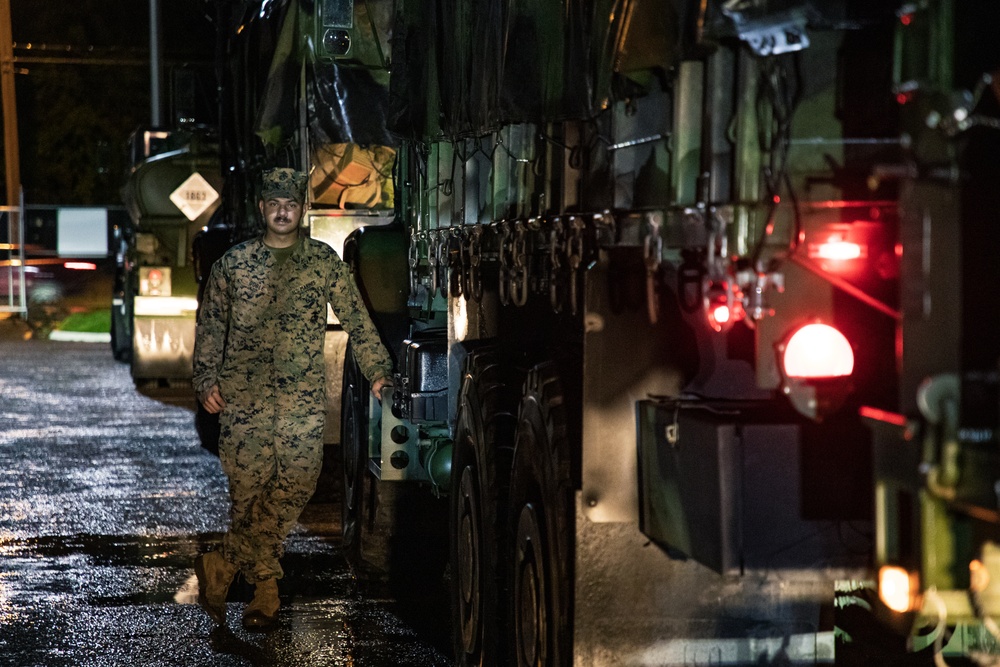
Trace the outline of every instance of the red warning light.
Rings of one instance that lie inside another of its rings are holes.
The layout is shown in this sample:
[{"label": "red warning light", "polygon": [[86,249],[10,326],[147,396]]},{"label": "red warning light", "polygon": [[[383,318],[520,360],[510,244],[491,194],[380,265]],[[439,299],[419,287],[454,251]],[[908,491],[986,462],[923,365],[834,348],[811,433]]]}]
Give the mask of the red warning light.
[{"label": "red warning light", "polygon": [[705,290],[704,305],[706,318],[711,328],[717,332],[727,331],[735,323],[745,316],[738,291],[727,281],[716,281],[709,283]]},{"label": "red warning light", "polygon": [[809,257],[814,259],[829,260],[838,260],[843,261],[861,258],[864,254],[864,249],[861,245],[852,242],[846,241],[838,237],[832,237],[825,243],[811,244],[809,248]]},{"label": "red warning light", "polygon": [[714,307],[711,314],[713,320],[720,325],[728,323],[731,317],[730,310],[728,306],[724,304],[721,304]]},{"label": "red warning light", "polygon": [[913,19],[913,15],[909,13],[905,13],[900,16],[900,21],[902,25],[907,26],[911,25]]},{"label": "red warning light", "polygon": [[782,364],[786,377],[809,379],[846,377],[852,375],[854,363],[854,355],[852,347],[846,337],[834,327],[820,323],[813,323],[800,328],[787,340],[782,357]]},{"label": "red warning light", "polygon": [[84,262],[78,262],[70,261],[63,264],[64,268],[72,270],[96,270],[97,268],[96,263]]}]

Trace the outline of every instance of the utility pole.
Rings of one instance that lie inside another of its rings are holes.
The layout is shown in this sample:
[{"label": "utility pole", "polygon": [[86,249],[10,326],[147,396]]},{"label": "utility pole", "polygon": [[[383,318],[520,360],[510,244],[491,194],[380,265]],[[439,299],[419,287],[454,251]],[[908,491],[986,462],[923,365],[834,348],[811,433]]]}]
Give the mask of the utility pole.
[{"label": "utility pole", "polygon": [[[151,110],[151,123],[153,127],[160,127],[162,122],[161,81],[160,26],[158,0],[149,0],[150,26],[150,52]],[[7,2],[10,0],[0,0],[0,2]]]},{"label": "utility pole", "polygon": [[20,203],[19,149],[14,76],[13,41],[11,23],[10,0],[0,0],[0,95],[2,99],[4,134],[7,206],[18,207]]}]

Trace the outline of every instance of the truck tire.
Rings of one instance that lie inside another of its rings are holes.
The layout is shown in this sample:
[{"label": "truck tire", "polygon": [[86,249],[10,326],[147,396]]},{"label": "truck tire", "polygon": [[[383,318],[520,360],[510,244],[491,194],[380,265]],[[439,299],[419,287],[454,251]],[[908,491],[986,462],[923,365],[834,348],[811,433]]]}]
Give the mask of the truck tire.
[{"label": "truck tire", "polygon": [[123,292],[116,291],[114,297],[123,301],[124,305],[120,306],[113,305],[111,312],[111,325],[110,329],[112,353],[114,360],[125,363],[131,363],[133,351],[133,335],[132,326],[133,308],[131,300],[125,296]]},{"label": "truck tire", "polygon": [[510,495],[509,530],[512,598],[510,633],[512,665],[522,666],[569,667],[572,650],[573,495],[562,388],[554,364],[541,364],[529,372],[519,410]]},{"label": "truck tire", "polygon": [[112,315],[113,322],[110,329],[111,339],[110,344],[114,360],[124,363],[130,363],[132,358],[132,351],[131,336],[127,329],[126,325],[121,321],[121,316]]},{"label": "truck tire", "polygon": [[450,588],[455,664],[461,667],[479,665],[486,667],[505,664],[500,637],[504,585],[499,557],[503,550],[502,541],[513,439],[514,418],[502,397],[505,386],[500,377],[495,357],[486,351],[469,355],[463,380],[458,411],[452,467],[450,506]]},{"label": "truck tire", "polygon": [[359,565],[361,553],[361,534],[363,527],[363,487],[369,474],[367,469],[368,457],[367,430],[368,403],[370,392],[369,384],[362,374],[349,343],[346,351],[341,400],[341,440],[343,487],[343,495],[341,507],[343,550],[349,562],[355,566]]}]

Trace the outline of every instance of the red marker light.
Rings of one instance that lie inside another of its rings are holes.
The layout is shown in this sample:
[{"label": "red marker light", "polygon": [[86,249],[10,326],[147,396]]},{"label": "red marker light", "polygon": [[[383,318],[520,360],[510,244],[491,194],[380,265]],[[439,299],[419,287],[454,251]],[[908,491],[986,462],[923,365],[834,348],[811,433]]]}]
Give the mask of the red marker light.
[{"label": "red marker light", "polygon": [[782,356],[782,364],[786,377],[809,379],[843,377],[850,376],[853,371],[854,355],[850,344],[844,335],[831,326],[819,323],[813,323],[800,328],[787,341]]},{"label": "red marker light", "polygon": [[87,262],[74,262],[66,262],[63,264],[64,268],[74,270],[96,270],[97,268],[96,264]]},{"label": "red marker light", "polygon": [[859,410],[860,416],[866,418],[875,420],[901,427],[905,427],[908,422],[907,417],[901,414],[895,413],[869,406],[862,406]]},{"label": "red marker light", "polygon": [[838,238],[832,238],[824,243],[816,244],[812,244],[809,249],[809,254],[810,258],[826,260],[840,260],[840,261],[857,259],[863,256],[863,250],[862,246],[856,243],[845,241]]},{"label": "red marker light", "polygon": [[738,288],[727,280],[709,281],[704,289],[704,311],[707,322],[714,331],[721,333],[727,331],[737,322],[744,318],[745,314],[742,304],[742,298]]},{"label": "red marker light", "polygon": [[160,282],[163,276],[161,271],[156,269],[149,270],[148,277],[149,281],[154,282]]},{"label": "red marker light", "polygon": [[900,20],[902,25],[907,26],[911,25],[913,18],[912,14],[907,13],[900,16]]}]

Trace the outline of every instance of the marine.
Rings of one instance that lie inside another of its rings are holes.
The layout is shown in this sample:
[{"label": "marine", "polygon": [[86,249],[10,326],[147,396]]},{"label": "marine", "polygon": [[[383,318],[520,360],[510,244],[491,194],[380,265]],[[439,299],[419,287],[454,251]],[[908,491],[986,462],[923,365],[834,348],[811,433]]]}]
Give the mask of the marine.
[{"label": "marine", "polygon": [[324,343],[328,303],[349,335],[360,369],[371,382],[374,395],[390,382],[393,364],[367,311],[348,265],[326,243],[300,235],[300,222],[306,206],[306,174],[284,167],[264,173],[259,207],[267,228],[263,235],[232,247],[212,267],[198,318],[194,359],[194,384],[199,400],[208,412],[220,414],[219,459],[229,482],[230,524],[219,548],[196,558],[195,569],[199,583],[199,602],[216,622],[225,624],[227,591],[238,570],[256,590],[243,616],[243,625],[249,629],[273,628],[280,604],[276,582],[284,575],[280,563],[284,541],[316,488],[322,462],[325,403]]}]

